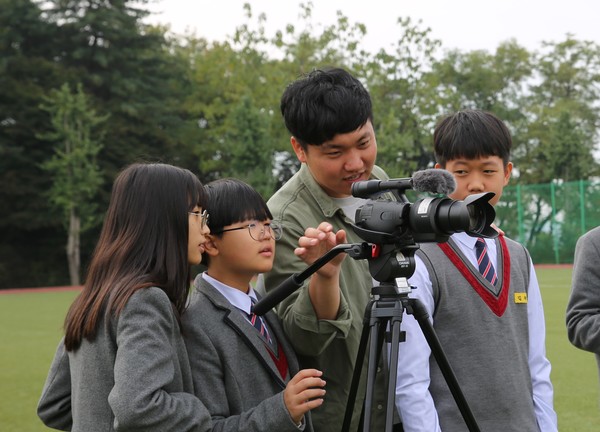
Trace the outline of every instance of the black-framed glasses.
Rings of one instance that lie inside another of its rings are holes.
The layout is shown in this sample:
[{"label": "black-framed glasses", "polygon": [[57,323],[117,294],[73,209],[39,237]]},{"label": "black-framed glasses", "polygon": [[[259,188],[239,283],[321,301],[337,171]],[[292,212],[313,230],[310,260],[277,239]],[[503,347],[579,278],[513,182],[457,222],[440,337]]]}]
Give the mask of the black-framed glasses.
[{"label": "black-framed glasses", "polygon": [[224,229],[213,233],[214,234],[220,234],[224,232],[239,230],[248,229],[250,235],[253,240],[257,241],[261,241],[265,238],[267,231],[274,240],[278,240],[282,237],[283,229],[282,225],[277,222],[273,221],[269,223],[255,222],[240,227]]},{"label": "black-framed glasses", "polygon": [[203,228],[207,226],[209,217],[207,210],[201,211],[187,212],[191,215],[195,216],[200,223],[201,228]]}]

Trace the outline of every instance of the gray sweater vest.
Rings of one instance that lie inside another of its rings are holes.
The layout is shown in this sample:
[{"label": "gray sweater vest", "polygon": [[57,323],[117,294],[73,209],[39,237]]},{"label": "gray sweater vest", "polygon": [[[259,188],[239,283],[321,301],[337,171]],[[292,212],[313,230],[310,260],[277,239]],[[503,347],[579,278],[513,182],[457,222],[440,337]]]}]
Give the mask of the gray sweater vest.
[{"label": "gray sweater vest", "polygon": [[[451,238],[448,243],[440,244],[429,243],[423,244],[417,254],[423,259],[432,281],[435,305],[434,328],[469,406],[481,430],[485,432],[530,431],[539,431],[534,411],[530,370],[528,365],[529,335],[526,297],[529,280],[530,261],[528,253],[523,246],[509,239],[496,240],[498,255],[497,275],[498,279],[496,286],[490,284],[468,261]],[[441,429],[445,432],[462,432],[468,430],[435,360],[432,355],[430,362],[431,380],[430,389],[439,418]]]}]

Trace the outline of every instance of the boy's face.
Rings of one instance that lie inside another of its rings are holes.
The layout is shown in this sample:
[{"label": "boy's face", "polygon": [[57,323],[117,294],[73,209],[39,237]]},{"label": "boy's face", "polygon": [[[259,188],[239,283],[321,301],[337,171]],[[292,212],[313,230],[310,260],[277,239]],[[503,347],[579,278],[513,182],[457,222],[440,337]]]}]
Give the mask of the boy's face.
[{"label": "boy's face", "polygon": [[334,198],[341,198],[351,196],[351,187],[354,182],[368,180],[375,162],[377,151],[377,145],[374,130],[370,119],[363,126],[352,132],[337,135],[320,145],[308,145],[305,151],[294,137],[290,138],[293,148],[300,162],[307,164],[314,178],[327,194]]},{"label": "boy's face", "polygon": [[[218,250],[218,257],[209,259],[209,267],[215,263],[220,262],[225,266],[228,274],[242,283],[248,283],[250,279],[258,273],[265,273],[272,269],[275,251],[275,240],[271,231],[263,225],[272,222],[268,220],[262,221],[247,220],[222,227],[225,231],[219,236],[213,236],[212,241]],[[224,283],[235,286],[233,282],[223,280]],[[248,226],[252,224],[252,234],[251,236]],[[264,233],[260,239],[262,229]]]},{"label": "boy's face", "polygon": [[467,196],[484,192],[494,192],[496,195],[488,202],[494,206],[500,199],[503,189],[508,183],[512,170],[512,164],[510,161],[505,167],[502,159],[497,156],[490,156],[473,159],[455,159],[447,161],[444,167],[437,163],[435,168],[443,168],[453,174],[457,184],[456,189],[449,197],[455,200],[464,200]]}]

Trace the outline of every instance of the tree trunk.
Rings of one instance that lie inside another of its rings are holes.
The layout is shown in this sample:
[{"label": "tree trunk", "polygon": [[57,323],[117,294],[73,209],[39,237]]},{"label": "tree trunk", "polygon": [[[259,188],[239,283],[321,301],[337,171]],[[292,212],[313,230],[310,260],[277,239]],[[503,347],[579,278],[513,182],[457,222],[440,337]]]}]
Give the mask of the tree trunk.
[{"label": "tree trunk", "polygon": [[76,215],[74,208],[71,208],[69,220],[68,239],[66,249],[68,261],[70,280],[71,285],[76,286],[81,285],[80,276],[80,234],[81,222],[79,216]]}]

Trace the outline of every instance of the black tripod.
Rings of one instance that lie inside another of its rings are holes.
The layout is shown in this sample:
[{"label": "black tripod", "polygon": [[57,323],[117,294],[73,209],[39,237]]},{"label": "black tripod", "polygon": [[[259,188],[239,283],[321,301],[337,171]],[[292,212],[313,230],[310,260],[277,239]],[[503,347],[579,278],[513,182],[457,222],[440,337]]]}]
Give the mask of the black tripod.
[{"label": "black tripod", "polygon": [[480,432],[475,420],[464,397],[435,332],[428,320],[429,316],[420,300],[407,297],[411,290],[407,280],[414,272],[414,252],[419,247],[409,240],[399,249],[398,243],[380,246],[368,243],[339,245],[333,248],[300,273],[293,274],[278,287],[258,302],[253,309],[255,314],[262,315],[274,307],[300,287],[307,278],[340,253],[344,252],[354,259],[368,259],[371,274],[376,280],[383,281],[380,286],[372,287],[372,300],[366,305],[361,336],[343,424],[341,432],[349,432],[351,419],[368,342],[369,344],[366,393],[361,418],[362,427],[359,431],[366,432],[370,430],[372,400],[375,389],[375,377],[385,336],[391,344],[390,365],[386,393],[386,413],[385,432],[392,432],[399,345],[404,336],[400,327],[404,310],[413,315],[418,322],[466,423],[470,432]]},{"label": "black tripod", "polygon": [[406,278],[396,278],[396,283],[387,282],[372,288],[373,300],[366,306],[361,337],[352,381],[342,428],[342,432],[349,432],[353,409],[368,341],[369,345],[366,394],[361,419],[362,429],[358,430],[365,432],[370,431],[372,401],[375,388],[375,380],[376,370],[382,350],[385,335],[388,335],[387,342],[391,342],[390,363],[386,393],[385,432],[392,432],[397,368],[400,341],[404,341],[404,334],[401,330],[401,323],[404,310],[413,315],[419,324],[470,432],[476,432],[480,430],[460,388],[435,332],[428,319],[429,315],[420,300],[407,297],[411,289]]}]

